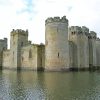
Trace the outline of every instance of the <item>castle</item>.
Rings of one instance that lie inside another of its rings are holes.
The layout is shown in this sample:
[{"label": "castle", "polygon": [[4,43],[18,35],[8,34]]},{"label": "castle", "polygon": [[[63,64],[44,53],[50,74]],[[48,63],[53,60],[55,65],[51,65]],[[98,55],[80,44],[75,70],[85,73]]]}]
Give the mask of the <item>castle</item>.
[{"label": "castle", "polygon": [[100,56],[100,40],[97,36],[95,32],[91,31],[86,27],[84,26],[80,27],[78,26],[74,26],[68,27],[68,21],[64,15],[62,18],[58,17],[51,18],[46,19],[45,24],[45,45],[43,44],[32,44],[31,41],[28,41],[28,30],[25,31],[20,29],[12,30],[10,34],[10,48],[8,51],[7,46],[7,38],[1,39],[0,42],[0,69],[21,69],[38,70],[55,71],[62,71],[71,70],[78,69],[76,70],[92,69],[96,69],[100,67],[100,60],[99,62]]}]

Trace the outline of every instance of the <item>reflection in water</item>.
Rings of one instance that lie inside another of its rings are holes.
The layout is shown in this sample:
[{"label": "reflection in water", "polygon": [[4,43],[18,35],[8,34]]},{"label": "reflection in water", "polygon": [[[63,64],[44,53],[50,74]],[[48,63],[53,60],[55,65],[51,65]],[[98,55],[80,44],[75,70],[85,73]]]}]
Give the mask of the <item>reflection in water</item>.
[{"label": "reflection in water", "polygon": [[54,72],[39,72],[25,71],[21,72],[11,71],[4,71],[0,72],[0,100],[100,100],[99,93],[100,95],[100,77],[99,73],[95,72],[72,72],[68,73]]}]

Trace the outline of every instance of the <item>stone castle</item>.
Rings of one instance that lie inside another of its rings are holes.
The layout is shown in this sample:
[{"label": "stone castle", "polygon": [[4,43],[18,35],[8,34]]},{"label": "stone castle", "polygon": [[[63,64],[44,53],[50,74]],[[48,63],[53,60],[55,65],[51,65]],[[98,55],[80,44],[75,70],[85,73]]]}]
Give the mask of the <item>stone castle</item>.
[{"label": "stone castle", "polygon": [[28,41],[28,30],[25,31],[20,29],[15,30],[13,29],[10,34],[10,48],[8,51],[7,46],[7,38],[1,39],[0,42],[0,69],[21,69],[38,70],[55,71],[77,70],[92,69],[96,69],[100,67],[100,60],[99,62],[100,56],[100,40],[97,36],[95,32],[91,31],[86,27],[84,26],[80,27],[78,26],[74,26],[68,27],[68,21],[64,15],[61,19],[60,17],[48,18],[45,22],[45,45],[43,44],[32,44],[31,41]]}]

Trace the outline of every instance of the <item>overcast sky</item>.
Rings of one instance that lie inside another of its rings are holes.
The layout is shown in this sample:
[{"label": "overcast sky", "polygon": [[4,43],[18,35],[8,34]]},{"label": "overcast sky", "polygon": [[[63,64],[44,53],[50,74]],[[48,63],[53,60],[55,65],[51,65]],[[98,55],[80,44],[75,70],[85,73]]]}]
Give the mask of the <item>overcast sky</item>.
[{"label": "overcast sky", "polygon": [[66,19],[67,17],[69,21],[69,26],[75,25],[83,26],[87,26],[92,32],[92,30],[96,32],[97,32],[98,36],[100,37],[100,0],[0,0],[0,37],[1,39],[5,37],[10,37],[10,33],[12,29],[28,29],[29,31],[29,40],[32,40],[33,43],[40,43],[45,41],[45,20],[47,17],[60,16],[60,17],[66,15]]}]

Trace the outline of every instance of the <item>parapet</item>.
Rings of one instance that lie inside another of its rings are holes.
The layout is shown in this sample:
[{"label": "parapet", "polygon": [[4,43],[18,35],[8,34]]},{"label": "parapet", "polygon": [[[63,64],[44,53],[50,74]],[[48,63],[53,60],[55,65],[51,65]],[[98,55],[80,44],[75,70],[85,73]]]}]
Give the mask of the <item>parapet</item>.
[{"label": "parapet", "polygon": [[0,39],[0,42],[4,42],[7,43],[7,38],[3,38],[5,39]]},{"label": "parapet", "polygon": [[91,38],[92,38],[96,39],[97,37],[97,36],[96,32],[92,31],[90,31]]},{"label": "parapet", "polygon": [[96,38],[96,41],[100,41],[100,38]]},{"label": "parapet", "polygon": [[74,33],[81,34],[82,32],[82,28],[78,26],[73,26],[69,27],[69,30]]},{"label": "parapet", "polygon": [[59,22],[64,23],[68,23],[68,19],[66,19],[66,16],[62,16],[64,17],[59,18],[61,17],[52,17],[54,18],[50,17],[45,20],[45,25],[49,23]]},{"label": "parapet", "polygon": [[89,33],[89,28],[85,27],[87,26],[82,26],[82,31],[85,33]]},{"label": "parapet", "polygon": [[14,28],[11,32],[11,35],[22,34],[28,36],[28,30],[25,31],[21,29],[17,29],[15,30]]}]

